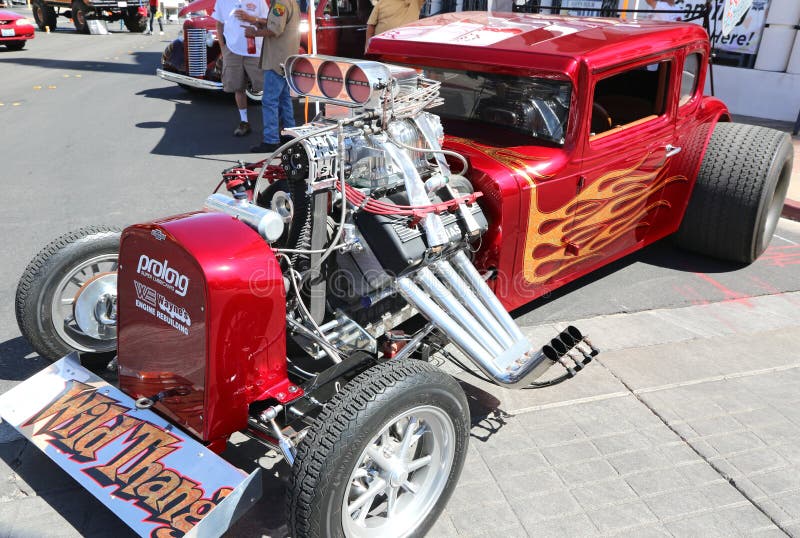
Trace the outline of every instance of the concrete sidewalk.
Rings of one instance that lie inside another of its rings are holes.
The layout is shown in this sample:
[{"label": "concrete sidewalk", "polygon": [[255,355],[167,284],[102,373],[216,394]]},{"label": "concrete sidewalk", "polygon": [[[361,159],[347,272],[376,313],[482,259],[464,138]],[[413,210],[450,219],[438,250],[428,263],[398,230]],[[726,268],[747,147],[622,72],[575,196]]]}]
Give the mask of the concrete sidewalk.
[{"label": "concrete sidewalk", "polygon": [[[800,221],[800,135],[791,136],[794,148],[794,161],[791,180],[787,197],[783,211],[782,216],[793,220]],[[735,116],[734,121],[743,123],[768,127],[783,131],[791,134],[794,126],[792,122],[786,122],[743,116]]]},{"label": "concrete sidewalk", "polygon": [[[607,316],[576,322],[604,351],[598,361],[570,382],[542,391],[509,391],[477,383],[486,393],[470,390],[476,420],[464,474],[446,511],[429,536],[437,537],[466,536],[800,536],[800,357],[796,348],[800,337],[800,292],[684,308]],[[527,328],[532,339],[555,332],[556,326]]]}]

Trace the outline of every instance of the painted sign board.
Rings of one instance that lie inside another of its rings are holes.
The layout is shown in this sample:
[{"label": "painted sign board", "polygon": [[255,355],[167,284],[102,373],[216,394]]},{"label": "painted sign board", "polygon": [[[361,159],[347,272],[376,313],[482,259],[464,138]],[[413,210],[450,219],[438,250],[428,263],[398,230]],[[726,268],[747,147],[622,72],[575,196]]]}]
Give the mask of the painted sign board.
[{"label": "painted sign board", "polygon": [[[749,7],[728,11],[727,0],[715,0],[712,4],[712,10],[710,16],[710,39],[715,49],[736,53],[747,54],[756,54],[759,46],[765,23],[769,0],[749,0]],[[683,4],[675,5],[684,11],[684,18],[693,18],[705,9],[706,0],[684,0]],[[697,18],[691,22],[702,25],[702,18]],[[740,0],[738,5],[743,7],[743,0]]]},{"label": "painted sign board", "polygon": [[753,0],[725,0],[722,18],[722,36],[729,36],[738,22],[750,8],[753,4]]},{"label": "painted sign board", "polygon": [[152,411],[137,408],[131,398],[80,365],[77,354],[73,353],[56,362],[0,396],[0,415],[125,522],[139,535],[160,538],[219,536],[261,496],[260,468],[248,475],[224,460]]}]

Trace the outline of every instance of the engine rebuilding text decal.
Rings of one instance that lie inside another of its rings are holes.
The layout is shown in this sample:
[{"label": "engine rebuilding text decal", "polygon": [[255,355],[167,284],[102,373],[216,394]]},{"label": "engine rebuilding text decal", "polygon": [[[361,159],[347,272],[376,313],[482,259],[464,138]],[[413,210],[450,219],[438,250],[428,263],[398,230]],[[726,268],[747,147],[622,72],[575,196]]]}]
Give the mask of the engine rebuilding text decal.
[{"label": "engine rebuilding text decal", "polygon": [[220,458],[177,428],[150,411],[137,409],[132,399],[72,361],[69,355],[0,397],[0,414],[83,486],[90,491],[140,535],[156,538],[181,537],[190,532],[250,477]]}]

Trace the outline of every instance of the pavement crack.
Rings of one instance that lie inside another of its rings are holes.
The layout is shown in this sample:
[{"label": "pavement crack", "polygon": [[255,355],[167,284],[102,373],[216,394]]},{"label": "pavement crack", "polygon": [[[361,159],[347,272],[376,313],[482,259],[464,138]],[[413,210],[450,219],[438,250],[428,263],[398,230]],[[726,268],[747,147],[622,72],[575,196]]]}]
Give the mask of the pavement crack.
[{"label": "pavement crack", "polygon": [[627,389],[633,397],[643,405],[647,409],[675,435],[691,450],[716,472],[719,476],[729,484],[745,499],[762,514],[777,528],[785,535],[790,537],[793,535],[785,528],[771,515],[750,495],[745,490],[738,486],[735,480],[728,475],[703,454],[679,431],[675,428],[653,407],[648,402],[642,398],[640,393],[636,391],[623,379],[614,372],[609,366],[604,363],[600,357],[596,357],[596,362],[600,364],[607,372]]}]

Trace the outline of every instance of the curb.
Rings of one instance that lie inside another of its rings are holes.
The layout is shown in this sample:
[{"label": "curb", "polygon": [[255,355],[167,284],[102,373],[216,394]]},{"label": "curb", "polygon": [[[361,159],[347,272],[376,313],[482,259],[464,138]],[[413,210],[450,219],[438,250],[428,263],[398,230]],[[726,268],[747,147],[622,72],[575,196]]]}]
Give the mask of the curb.
[{"label": "curb", "polygon": [[786,199],[784,205],[782,212],[782,217],[792,220],[796,221],[800,221],[800,202],[788,199]]}]

